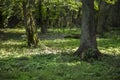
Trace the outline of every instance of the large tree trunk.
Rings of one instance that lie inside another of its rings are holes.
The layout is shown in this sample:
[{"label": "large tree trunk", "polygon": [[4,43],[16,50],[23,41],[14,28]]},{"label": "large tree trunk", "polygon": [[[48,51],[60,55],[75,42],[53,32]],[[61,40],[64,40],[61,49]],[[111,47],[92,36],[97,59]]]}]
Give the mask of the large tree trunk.
[{"label": "large tree trunk", "polygon": [[89,0],[91,1],[86,0],[82,0],[83,5],[82,8],[82,19],[81,34],[81,42],[79,47],[75,53],[75,55],[80,56],[82,60],[83,59],[87,59],[92,57],[93,58],[98,58],[98,57],[100,53],[97,47],[96,36],[95,28],[94,21],[94,0]]},{"label": "large tree trunk", "polygon": [[23,12],[25,25],[27,38],[27,42],[29,47],[37,47],[38,45],[38,36],[37,29],[35,25],[34,19],[32,13],[32,9],[31,11],[32,7],[31,4],[32,6],[34,1],[30,0],[25,0],[27,1],[23,1]]}]

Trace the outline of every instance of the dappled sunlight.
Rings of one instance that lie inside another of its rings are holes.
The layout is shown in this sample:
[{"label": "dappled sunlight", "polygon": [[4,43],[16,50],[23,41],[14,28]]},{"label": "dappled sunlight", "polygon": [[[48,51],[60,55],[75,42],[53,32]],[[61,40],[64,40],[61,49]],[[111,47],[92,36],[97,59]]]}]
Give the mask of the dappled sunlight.
[{"label": "dappled sunlight", "polygon": [[65,63],[69,66],[73,66],[80,65],[83,63],[79,61],[79,62],[67,63]]},{"label": "dappled sunlight", "polygon": [[120,36],[114,36],[110,35],[113,37],[103,38],[101,38],[97,39],[98,43],[98,46],[101,52],[101,53],[113,55],[120,55],[120,43],[119,45],[120,41],[120,38],[119,40]]},{"label": "dappled sunlight", "polygon": [[51,47],[59,50],[63,50],[74,49],[78,46],[76,45],[79,45],[79,40],[73,39],[58,39],[56,40],[46,40],[42,42],[46,45],[46,46],[51,48]]},{"label": "dappled sunlight", "polygon": [[25,29],[23,28],[24,29],[20,28],[15,28],[17,29],[13,28],[15,29],[4,28],[6,29],[2,29],[0,30],[5,32],[3,33],[25,33]]},{"label": "dappled sunlight", "polygon": [[18,45],[23,44],[23,41],[18,41],[11,39],[12,40],[8,40],[1,43],[3,45]]},{"label": "dappled sunlight", "polygon": [[[105,61],[107,59],[100,61],[95,61],[90,63],[88,62],[81,61],[70,55],[65,53],[63,55],[63,53],[61,54],[40,54],[25,56],[19,56],[15,58],[0,59],[0,63],[2,64],[1,68],[4,73],[2,73],[3,75],[8,74],[12,71],[12,73],[18,72],[16,74],[12,74],[12,76],[16,76],[22,75],[27,77],[30,78],[29,76],[33,77],[34,76],[37,80],[37,78],[48,79],[48,78],[55,79],[61,78],[63,80],[67,78],[68,79],[79,80],[79,78],[81,78],[88,79],[92,77],[94,79],[99,79],[101,80],[105,78],[106,79],[110,79],[112,78],[110,74],[114,73],[116,71],[114,66],[110,65],[109,63]],[[9,63],[8,67],[6,67],[7,65],[7,63]],[[108,61],[111,63],[112,60]],[[19,77],[16,77],[16,78],[17,79]],[[7,71],[8,70],[9,68],[9,71]],[[5,66],[4,64],[5,62]],[[6,70],[7,72],[6,74]],[[24,71],[24,75],[23,73]],[[0,75],[1,77],[1,73]],[[29,74],[30,73],[32,74]],[[84,77],[85,76],[87,77]]]},{"label": "dappled sunlight", "polygon": [[120,80],[120,21],[120,9],[119,11],[120,1],[118,0],[0,0],[0,80]]},{"label": "dappled sunlight", "polygon": [[100,48],[101,53],[106,53],[112,55],[120,55],[120,47],[115,47],[117,48],[111,47],[107,47],[109,48]]},{"label": "dappled sunlight", "polygon": [[[92,78],[94,80],[113,80],[115,76],[118,80],[119,76],[119,72],[120,70],[118,70],[120,65],[119,63],[120,59],[120,46],[119,42],[120,42],[119,38],[117,38],[118,36],[113,39],[111,37],[103,38],[99,38],[97,39],[98,45],[99,50],[104,54],[106,55],[99,60],[97,60],[91,59],[87,61],[81,61],[79,57],[77,57],[73,56],[73,54],[77,49],[79,47],[80,41],[79,39],[74,39],[70,38],[70,39],[59,38],[59,35],[56,35],[56,37],[49,39],[47,37],[47,40],[45,35],[43,38],[43,40],[40,40],[39,45],[37,48],[28,48],[26,45],[26,41],[24,41],[20,36],[23,34],[16,35],[16,33],[14,34],[7,35],[11,37],[5,38],[8,36],[4,36],[5,40],[0,40],[0,79],[4,78],[7,74],[9,79],[16,79],[20,80],[18,78],[23,79],[21,78],[25,79],[25,77],[30,80],[54,80],[60,79],[63,80],[77,80],[81,79],[84,80],[88,80]],[[53,35],[54,35],[54,33],[52,33],[48,36]],[[18,38],[19,36],[19,40]]]}]

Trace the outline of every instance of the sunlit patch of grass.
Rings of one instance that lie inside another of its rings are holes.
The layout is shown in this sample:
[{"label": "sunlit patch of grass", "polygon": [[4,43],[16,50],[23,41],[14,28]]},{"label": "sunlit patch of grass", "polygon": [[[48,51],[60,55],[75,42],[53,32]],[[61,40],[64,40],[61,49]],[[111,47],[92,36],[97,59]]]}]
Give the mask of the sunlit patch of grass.
[{"label": "sunlit patch of grass", "polygon": [[114,32],[113,34],[113,31],[111,35],[111,32],[109,35],[107,32],[106,37],[107,38],[100,38],[96,41],[98,41],[98,46],[99,48],[102,53],[107,53],[108,55],[108,53],[112,55],[116,55],[120,54],[120,35],[117,35],[119,34]]},{"label": "sunlit patch of grass", "polygon": [[50,29],[47,31],[54,33],[67,34],[79,34],[80,32],[80,28],[68,28],[60,29],[56,28],[54,29]]},{"label": "sunlit patch of grass", "polygon": [[[48,55],[35,55],[28,58],[24,57],[8,59],[9,60],[2,60],[2,62],[0,62],[0,63],[4,64],[1,67],[1,68],[3,72],[4,70],[5,74],[2,73],[0,76],[4,76],[4,78],[9,78],[9,77],[5,77],[6,72],[6,70],[8,70],[10,71],[7,71],[7,75],[10,76],[10,72],[12,71],[12,76],[14,77],[11,77],[14,80],[14,78],[18,80],[21,79],[26,80],[24,79],[35,80],[54,80],[77,80],[82,79],[87,80],[91,79],[96,80],[113,80],[113,76],[109,75],[115,68],[111,65],[110,65],[106,62],[103,59],[103,63],[102,61],[96,61],[92,63],[85,62],[79,61],[80,60],[75,58],[71,55],[67,54],[60,54],[52,55],[54,54],[50,54]],[[14,74],[15,73],[17,74]]]},{"label": "sunlit patch of grass", "polygon": [[73,39],[59,39],[55,40],[44,40],[43,43],[44,44],[49,47],[54,48],[60,50],[74,49],[75,48],[79,45],[79,40]]},{"label": "sunlit patch of grass", "polygon": [[23,28],[18,28],[14,29],[16,28],[12,29],[6,28],[7,29],[2,29],[2,31],[4,31],[6,33],[25,33],[25,29],[24,28],[22,29]]}]

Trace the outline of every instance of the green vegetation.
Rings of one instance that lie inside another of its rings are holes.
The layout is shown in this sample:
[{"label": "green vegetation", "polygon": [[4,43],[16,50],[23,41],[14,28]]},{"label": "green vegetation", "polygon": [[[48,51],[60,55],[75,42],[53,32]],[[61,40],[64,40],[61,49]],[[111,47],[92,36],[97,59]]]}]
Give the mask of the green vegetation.
[{"label": "green vegetation", "polygon": [[0,0],[0,80],[120,80],[120,27],[120,0],[62,0]]},{"label": "green vegetation", "polygon": [[105,55],[99,60],[95,60],[95,61],[91,59],[88,61],[80,61],[79,57],[75,57],[74,58],[73,53],[78,47],[80,43],[79,44],[79,39],[75,39],[71,38],[67,39],[64,38],[65,35],[69,35],[71,31],[72,33],[70,34],[74,34],[79,33],[79,29],[64,29],[64,32],[63,30],[55,29],[54,30],[50,29],[49,30],[48,34],[39,34],[40,38],[39,47],[34,49],[35,48],[27,48],[26,46],[26,42],[24,38],[25,31],[22,29],[1,29],[0,36],[0,80],[119,80],[120,78],[120,38],[119,31],[112,31],[104,35],[104,38],[97,38],[98,46],[99,50]]}]

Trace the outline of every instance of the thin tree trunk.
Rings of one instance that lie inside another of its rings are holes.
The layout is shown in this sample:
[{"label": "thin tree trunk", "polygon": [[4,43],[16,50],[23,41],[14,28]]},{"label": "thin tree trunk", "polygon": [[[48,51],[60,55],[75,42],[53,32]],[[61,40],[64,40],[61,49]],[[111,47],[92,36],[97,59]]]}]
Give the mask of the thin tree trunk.
[{"label": "thin tree trunk", "polygon": [[47,28],[44,22],[42,10],[42,4],[43,0],[39,0],[39,20],[41,29],[41,33],[43,33],[43,34],[47,32]]},{"label": "thin tree trunk", "polygon": [[82,0],[83,5],[82,8],[82,18],[81,33],[81,43],[79,47],[75,53],[75,55],[80,56],[82,60],[83,59],[87,59],[92,57],[93,58],[98,58],[98,57],[100,53],[97,47],[96,36],[95,28],[94,21],[94,0],[89,0],[91,1],[86,0]]},{"label": "thin tree trunk", "polygon": [[4,28],[3,21],[4,23],[3,19],[2,12],[0,10],[0,28]]}]

